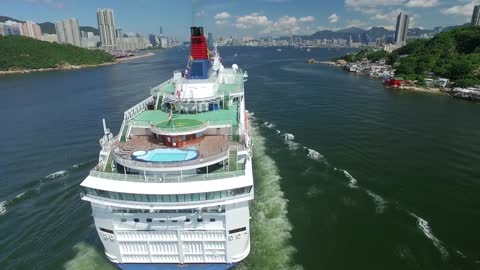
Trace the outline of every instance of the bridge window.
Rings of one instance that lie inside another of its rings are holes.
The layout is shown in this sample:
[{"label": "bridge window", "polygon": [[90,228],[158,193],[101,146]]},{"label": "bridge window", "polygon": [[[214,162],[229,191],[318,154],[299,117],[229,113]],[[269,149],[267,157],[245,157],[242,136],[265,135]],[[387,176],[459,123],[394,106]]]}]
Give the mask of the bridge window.
[{"label": "bridge window", "polygon": [[148,222],[152,222],[152,219],[151,218],[147,218],[146,221]]},{"label": "bridge window", "polygon": [[248,187],[244,187],[228,190],[219,191],[203,193],[180,194],[176,195],[175,194],[169,195],[152,195],[140,194],[122,193],[106,191],[102,190],[98,190],[90,188],[83,188],[83,191],[90,195],[93,195],[106,198],[118,200],[145,202],[167,203],[174,202],[183,202],[196,201],[215,200],[247,194],[251,192],[252,188],[251,186]]},{"label": "bridge window", "polygon": [[134,222],[139,222],[139,219],[138,218],[134,218]]},{"label": "bridge window", "polygon": [[244,231],[246,231],[246,227],[241,227],[241,228],[230,230],[229,229],[229,234],[232,234]]}]

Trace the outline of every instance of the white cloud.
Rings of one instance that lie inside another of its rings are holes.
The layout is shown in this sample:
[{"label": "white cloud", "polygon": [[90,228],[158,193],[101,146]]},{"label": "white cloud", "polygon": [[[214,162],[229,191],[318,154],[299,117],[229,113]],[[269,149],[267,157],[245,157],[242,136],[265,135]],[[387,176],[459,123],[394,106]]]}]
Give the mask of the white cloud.
[{"label": "white cloud", "polygon": [[224,12],[219,13],[214,16],[214,19],[219,20],[224,20],[229,18],[232,16],[229,13],[224,11]]},{"label": "white cloud", "polygon": [[399,9],[394,9],[389,12],[377,13],[371,17],[372,19],[377,20],[382,20],[387,21],[393,23],[395,23],[397,19],[398,14],[401,12],[403,12],[403,10]]},{"label": "white cloud", "polygon": [[332,14],[328,17],[329,22],[332,23],[337,23],[339,19],[339,16],[338,16],[334,13]]},{"label": "white cloud", "polygon": [[348,7],[356,8],[367,7],[390,6],[403,4],[406,0],[345,0],[345,5]]},{"label": "white cloud", "polygon": [[443,9],[440,11],[444,14],[453,15],[465,16],[468,17],[472,15],[475,4],[479,2],[477,1],[473,1],[468,3],[459,5],[455,5],[448,8]]},{"label": "white cloud", "polygon": [[251,14],[243,16],[237,17],[236,23],[234,24],[236,28],[245,29],[261,26],[266,26],[271,23],[265,15],[262,15],[258,13],[251,13]]},{"label": "white cloud", "polygon": [[351,19],[346,27],[347,28],[353,27],[364,28],[367,26],[367,23],[356,19],[352,20]]},{"label": "white cloud", "polygon": [[421,8],[437,6],[439,4],[438,0],[409,0],[406,4],[407,7],[423,7]]},{"label": "white cloud", "polygon": [[299,18],[299,21],[302,22],[313,22],[315,19],[315,17],[311,16],[305,16],[307,17],[303,17]]}]

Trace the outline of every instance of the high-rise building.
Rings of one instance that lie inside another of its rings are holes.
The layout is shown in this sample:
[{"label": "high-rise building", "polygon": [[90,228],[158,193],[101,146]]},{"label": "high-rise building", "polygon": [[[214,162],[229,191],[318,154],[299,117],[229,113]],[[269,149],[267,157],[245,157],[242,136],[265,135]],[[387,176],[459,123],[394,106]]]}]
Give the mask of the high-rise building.
[{"label": "high-rise building", "polygon": [[101,42],[102,47],[114,47],[116,44],[116,31],[114,19],[113,10],[111,9],[97,9],[97,19]]},{"label": "high-rise building", "polygon": [[56,42],[58,43],[58,38],[56,34],[43,34],[42,36],[42,40],[44,41],[51,42],[51,43]]},{"label": "high-rise building", "polygon": [[480,24],[480,5],[475,5],[472,16],[471,23],[472,26],[479,26]]},{"label": "high-rise building", "polygon": [[22,23],[22,35],[33,38],[42,40],[42,33],[39,25],[33,22],[29,21]]},{"label": "high-rise building", "polygon": [[0,23],[0,28],[2,28],[3,35],[22,35],[22,23],[20,23],[13,21],[8,20],[4,23]]},{"label": "high-rise building", "polygon": [[55,22],[55,27],[57,35],[58,41],[59,43],[70,44],[80,47],[81,47],[81,39],[78,21],[76,18],[71,18],[61,21],[59,21]]},{"label": "high-rise building", "polygon": [[152,46],[156,47],[159,46],[160,42],[160,41],[157,35],[151,34],[149,36],[149,40],[152,45]]},{"label": "high-rise building", "polygon": [[394,41],[398,44],[403,43],[403,45],[406,41],[408,29],[409,21],[409,15],[406,14],[402,12],[401,11],[397,18],[397,21],[395,35]]},{"label": "high-rise building", "polygon": [[213,47],[214,40],[213,39],[213,34],[209,32],[207,38],[208,45],[209,47]]}]

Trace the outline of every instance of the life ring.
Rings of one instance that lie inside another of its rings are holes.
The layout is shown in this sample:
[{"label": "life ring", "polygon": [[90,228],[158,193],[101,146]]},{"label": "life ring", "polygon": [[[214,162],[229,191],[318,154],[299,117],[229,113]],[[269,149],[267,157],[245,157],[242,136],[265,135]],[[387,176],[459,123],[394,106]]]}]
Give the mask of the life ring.
[{"label": "life ring", "polygon": [[98,171],[100,166],[99,165],[98,163],[96,166],[96,170]]}]

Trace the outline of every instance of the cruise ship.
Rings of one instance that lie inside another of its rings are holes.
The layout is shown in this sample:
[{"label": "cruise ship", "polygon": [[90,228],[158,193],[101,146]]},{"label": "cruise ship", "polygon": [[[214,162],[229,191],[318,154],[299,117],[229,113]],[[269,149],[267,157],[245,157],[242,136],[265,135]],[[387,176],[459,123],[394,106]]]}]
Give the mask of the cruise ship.
[{"label": "cruise ship", "polygon": [[235,63],[229,68],[224,67],[216,47],[210,53],[202,27],[191,27],[191,54],[183,65],[184,69],[175,71],[170,79],[151,89],[148,97],[124,112],[123,121],[118,135],[112,134],[103,120],[104,135],[100,140],[101,149],[98,163],[81,184],[81,199],[90,202],[96,230],[105,250],[106,257],[120,269],[230,269],[248,256],[250,249],[250,218],[249,205],[254,197],[252,166],[252,142],[249,133],[249,115],[245,107],[244,84],[248,76]]}]

